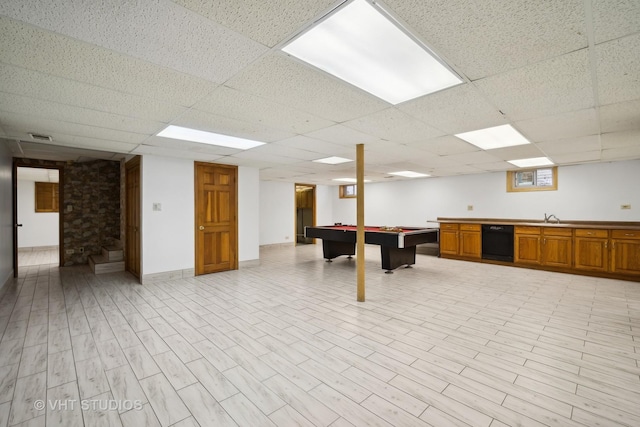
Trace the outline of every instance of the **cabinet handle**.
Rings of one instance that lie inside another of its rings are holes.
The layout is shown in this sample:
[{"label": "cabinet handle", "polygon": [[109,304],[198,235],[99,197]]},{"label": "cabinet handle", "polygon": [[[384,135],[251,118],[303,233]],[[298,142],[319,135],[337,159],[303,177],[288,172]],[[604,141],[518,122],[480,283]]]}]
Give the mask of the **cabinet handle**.
[{"label": "cabinet handle", "polygon": [[546,238],[543,239],[543,244],[546,244]]},{"label": "cabinet handle", "polygon": [[631,236],[631,237],[635,236],[635,233],[625,233],[625,236]]},{"label": "cabinet handle", "polygon": [[593,235],[593,233],[592,232],[588,232],[585,234],[589,235]]},{"label": "cabinet handle", "polygon": [[609,242],[605,241],[605,246],[604,244],[605,248],[608,248],[608,243]]}]

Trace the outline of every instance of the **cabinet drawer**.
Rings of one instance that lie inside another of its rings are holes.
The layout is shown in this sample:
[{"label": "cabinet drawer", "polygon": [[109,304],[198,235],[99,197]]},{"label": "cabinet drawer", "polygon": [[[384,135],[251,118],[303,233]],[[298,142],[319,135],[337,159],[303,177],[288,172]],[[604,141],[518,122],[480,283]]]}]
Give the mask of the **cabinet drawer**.
[{"label": "cabinet drawer", "polygon": [[640,239],[640,230],[612,230],[611,235],[612,238],[617,239]]},{"label": "cabinet drawer", "polygon": [[515,229],[515,233],[518,234],[528,234],[539,235],[541,230],[540,231],[540,227],[526,226],[516,226]]},{"label": "cabinet drawer", "polygon": [[544,227],[542,228],[544,236],[560,236],[571,237],[572,235],[573,230],[570,228],[560,228],[548,227]]},{"label": "cabinet drawer", "polygon": [[576,229],[575,232],[575,236],[578,237],[584,237],[603,238],[607,238],[608,236],[608,230],[596,229]]},{"label": "cabinet drawer", "polygon": [[458,230],[458,224],[446,223],[441,223],[440,225],[440,229],[443,230]]},{"label": "cabinet drawer", "polygon": [[460,224],[460,230],[469,231],[480,231],[481,229],[481,225],[479,224]]}]

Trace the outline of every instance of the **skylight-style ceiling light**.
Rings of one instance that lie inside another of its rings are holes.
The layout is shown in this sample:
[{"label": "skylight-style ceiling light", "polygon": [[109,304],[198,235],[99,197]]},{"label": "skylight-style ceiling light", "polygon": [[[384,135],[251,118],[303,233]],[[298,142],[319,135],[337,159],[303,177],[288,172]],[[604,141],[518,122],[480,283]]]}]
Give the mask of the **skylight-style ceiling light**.
[{"label": "skylight-style ceiling light", "polygon": [[257,141],[220,134],[188,128],[171,125],[156,135],[162,137],[188,141],[237,149],[247,150],[265,144],[265,143]]},{"label": "skylight-style ceiling light", "polygon": [[538,158],[533,158],[513,160],[507,161],[510,163],[518,167],[528,167],[547,166],[555,164],[551,160],[546,157],[536,157]]},{"label": "skylight-style ceiling light", "polygon": [[378,97],[394,105],[462,83],[462,79],[453,72],[434,54],[399,27],[395,21],[378,6],[374,6],[365,0],[354,0],[339,8],[333,13],[306,32],[283,47],[283,51]]},{"label": "skylight-style ceiling light", "polygon": [[[334,181],[345,182],[353,183],[357,183],[357,179],[355,178],[336,178],[332,180]],[[371,182],[370,180],[366,180],[366,179],[362,181],[365,182]]]},{"label": "skylight-style ceiling light", "polygon": [[487,150],[512,146],[522,145],[531,143],[527,139],[511,126],[507,124],[508,125],[504,125],[463,133],[454,135],[482,149]]},{"label": "skylight-style ceiling light", "polygon": [[314,162],[329,164],[339,164],[348,162],[352,162],[353,160],[345,158],[334,156],[330,157],[314,160],[312,161]]},{"label": "skylight-style ceiling light", "polygon": [[409,178],[413,178],[428,177],[431,175],[410,171],[400,171],[396,172],[391,172],[388,174],[393,175],[400,176]]}]

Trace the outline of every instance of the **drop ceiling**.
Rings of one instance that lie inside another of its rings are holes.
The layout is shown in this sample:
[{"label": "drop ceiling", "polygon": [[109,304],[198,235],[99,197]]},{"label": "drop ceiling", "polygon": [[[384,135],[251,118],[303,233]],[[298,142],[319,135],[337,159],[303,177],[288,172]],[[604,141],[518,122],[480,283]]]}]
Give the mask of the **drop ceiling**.
[{"label": "drop ceiling", "polygon": [[[365,176],[373,182],[385,180],[389,172],[408,170],[438,176],[481,173],[514,169],[506,160],[546,156],[559,165],[640,159],[640,1],[588,0],[540,1],[384,0],[383,6],[409,31],[438,54],[463,78],[464,84],[394,106],[282,53],[281,46],[343,2],[324,0],[222,0],[211,2],[188,0],[141,2],[118,1],[84,2],[65,0],[11,0],[0,2],[0,137],[16,157],[83,161],[89,158],[120,159],[130,155],[157,155],[259,168],[261,179],[314,184],[337,184],[331,179],[355,176],[355,163],[331,165],[312,162],[330,155],[355,159],[355,144],[365,143]],[[155,135],[170,124],[262,141],[265,145],[245,151],[165,139]],[[531,145],[484,151],[452,135],[502,124],[510,124],[531,141]],[[51,135],[52,141],[33,140],[28,134]]]}]

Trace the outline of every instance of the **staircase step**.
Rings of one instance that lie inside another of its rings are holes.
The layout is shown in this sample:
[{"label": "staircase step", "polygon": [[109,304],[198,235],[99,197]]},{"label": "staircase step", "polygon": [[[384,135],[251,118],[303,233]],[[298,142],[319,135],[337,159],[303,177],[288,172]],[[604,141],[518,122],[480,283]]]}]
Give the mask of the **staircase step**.
[{"label": "staircase step", "polygon": [[115,246],[103,246],[102,249],[102,256],[106,257],[108,261],[120,261],[124,259],[123,255],[123,251],[122,248]]},{"label": "staircase step", "polygon": [[89,265],[94,274],[100,274],[116,272],[124,271],[125,267],[125,263],[121,260],[119,261],[109,260],[106,256],[102,255],[89,255]]}]

